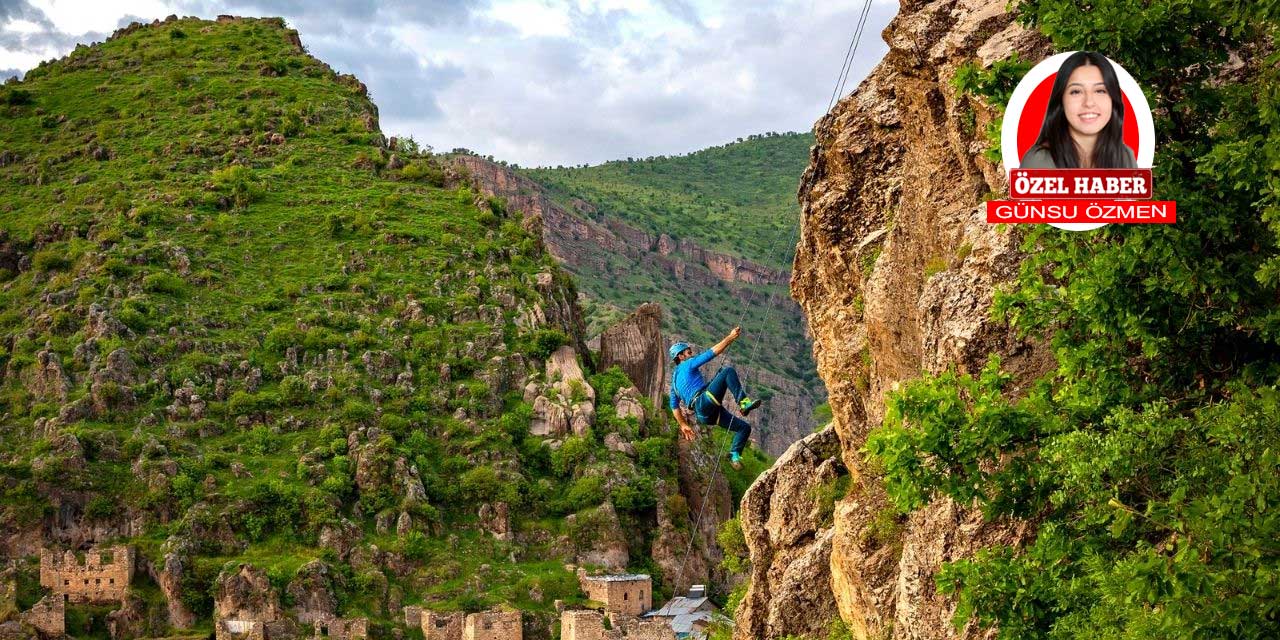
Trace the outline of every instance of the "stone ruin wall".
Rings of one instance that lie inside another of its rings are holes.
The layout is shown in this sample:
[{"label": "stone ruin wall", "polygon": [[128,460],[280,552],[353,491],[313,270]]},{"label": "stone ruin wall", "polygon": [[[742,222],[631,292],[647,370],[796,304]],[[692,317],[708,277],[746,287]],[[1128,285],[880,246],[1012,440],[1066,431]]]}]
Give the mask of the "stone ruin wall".
[{"label": "stone ruin wall", "polygon": [[44,636],[60,637],[65,635],[65,602],[64,597],[54,594],[43,598],[27,611],[21,614],[21,621],[32,626]]},{"label": "stone ruin wall", "polygon": [[103,550],[95,549],[86,552],[81,563],[74,551],[67,550],[60,556],[50,549],[41,549],[40,570],[40,583],[68,601],[90,603],[122,602],[127,594],[134,567],[134,559],[132,546],[113,546],[109,551],[111,560],[104,562]]},{"label": "stone ruin wall", "polygon": [[647,620],[625,615],[609,615],[610,628],[605,628],[605,616],[598,611],[588,610],[567,610],[562,613],[561,622],[561,640],[675,640],[675,635],[668,623],[664,620]]},{"label": "stone ruin wall", "polygon": [[448,613],[421,611],[419,618],[424,640],[522,640],[522,621],[520,612],[486,612],[466,614],[460,612]]},{"label": "stone ruin wall", "polygon": [[522,630],[521,613],[517,612],[488,612],[471,614],[467,616],[463,631],[463,640],[522,640]]},{"label": "stone ruin wall", "polygon": [[432,612],[422,612],[420,619],[424,640],[461,640],[465,616],[461,613],[452,613],[444,614]]},{"label": "stone ruin wall", "polygon": [[368,618],[334,618],[326,620],[318,620],[313,623],[313,638],[330,638],[338,640],[366,640],[368,636]]}]

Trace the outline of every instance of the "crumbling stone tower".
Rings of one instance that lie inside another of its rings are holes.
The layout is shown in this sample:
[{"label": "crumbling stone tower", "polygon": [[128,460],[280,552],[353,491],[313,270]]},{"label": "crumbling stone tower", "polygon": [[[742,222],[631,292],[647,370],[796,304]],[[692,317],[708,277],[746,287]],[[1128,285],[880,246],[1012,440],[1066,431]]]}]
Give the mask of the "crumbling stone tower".
[{"label": "crumbling stone tower", "polygon": [[108,603],[121,602],[126,597],[135,566],[132,546],[121,545],[113,547],[105,553],[100,549],[93,549],[85,553],[83,563],[79,561],[75,552],[67,549],[61,556],[48,549],[41,549],[40,574],[40,585],[50,589],[66,602],[89,603]]},{"label": "crumbling stone tower", "polygon": [[511,612],[491,611],[467,615],[463,630],[463,640],[522,640],[522,625],[520,612],[516,611]]},{"label": "crumbling stone tower", "polygon": [[424,640],[462,640],[463,627],[466,615],[460,612],[443,614],[424,610],[421,615],[420,622]]}]

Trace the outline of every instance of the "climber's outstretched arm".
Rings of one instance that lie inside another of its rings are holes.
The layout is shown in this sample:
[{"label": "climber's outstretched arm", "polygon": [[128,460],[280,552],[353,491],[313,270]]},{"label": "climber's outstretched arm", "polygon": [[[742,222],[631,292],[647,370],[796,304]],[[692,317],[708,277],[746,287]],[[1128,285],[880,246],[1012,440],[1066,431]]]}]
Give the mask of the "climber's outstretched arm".
[{"label": "climber's outstretched arm", "polygon": [[718,356],[741,335],[741,326],[735,326],[724,339],[712,347],[714,354]]}]

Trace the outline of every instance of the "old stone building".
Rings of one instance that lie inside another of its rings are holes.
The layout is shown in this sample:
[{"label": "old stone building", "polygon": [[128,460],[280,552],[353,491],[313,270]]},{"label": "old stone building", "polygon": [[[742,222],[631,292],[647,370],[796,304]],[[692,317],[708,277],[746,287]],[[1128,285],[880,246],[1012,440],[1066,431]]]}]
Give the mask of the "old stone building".
[{"label": "old stone building", "polygon": [[420,615],[421,628],[423,632],[424,640],[522,640],[522,624],[521,613],[517,611],[494,611],[466,614],[460,612],[442,613],[423,611]]},{"label": "old stone building", "polygon": [[652,609],[652,585],[651,576],[644,574],[620,574],[593,576],[587,576],[583,570],[578,570],[580,588],[589,599],[601,603],[606,612],[634,616],[638,616]]},{"label": "old stone building", "polygon": [[40,585],[50,589],[66,602],[87,603],[103,603],[122,602],[125,598],[134,569],[133,547],[121,545],[106,551],[95,549],[85,552],[82,562],[74,551],[68,550],[60,555],[50,549],[42,549],[40,563]]},{"label": "old stone building", "polygon": [[361,617],[359,618],[332,618],[325,620],[318,620],[313,622],[313,638],[330,638],[338,640],[366,640],[368,636],[368,618]]},{"label": "old stone building", "polygon": [[466,618],[463,631],[463,640],[522,640],[522,626],[521,613],[517,611],[492,611],[479,613],[469,614]]},{"label": "old stone building", "polygon": [[608,618],[609,624],[605,624],[606,616],[599,611],[589,610],[565,610],[561,617],[561,640],[675,640],[676,636],[671,627],[664,620],[648,620],[621,614],[610,614]]},{"label": "old stone building", "polygon": [[450,613],[439,613],[426,611],[421,613],[421,628],[423,632],[424,640],[461,640],[466,615],[460,612]]}]

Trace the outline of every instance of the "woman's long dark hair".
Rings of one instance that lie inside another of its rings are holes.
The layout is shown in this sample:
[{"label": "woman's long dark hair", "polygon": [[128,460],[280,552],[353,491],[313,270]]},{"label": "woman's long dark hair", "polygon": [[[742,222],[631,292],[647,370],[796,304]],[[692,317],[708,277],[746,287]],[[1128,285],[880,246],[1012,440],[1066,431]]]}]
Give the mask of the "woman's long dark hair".
[{"label": "woman's long dark hair", "polygon": [[1100,131],[1094,148],[1091,166],[1095,168],[1123,168],[1130,165],[1129,157],[1131,153],[1125,146],[1123,140],[1124,114],[1124,104],[1116,73],[1109,60],[1098,52],[1079,51],[1067,57],[1059,69],[1054,83],[1041,130],[1034,146],[1048,149],[1057,168],[1079,168],[1082,164],[1077,155],[1077,148],[1070,135],[1070,128],[1063,106],[1063,98],[1071,75],[1079,66],[1090,65],[1097,66],[1100,70],[1104,85],[1111,98],[1111,116],[1107,125]]}]

